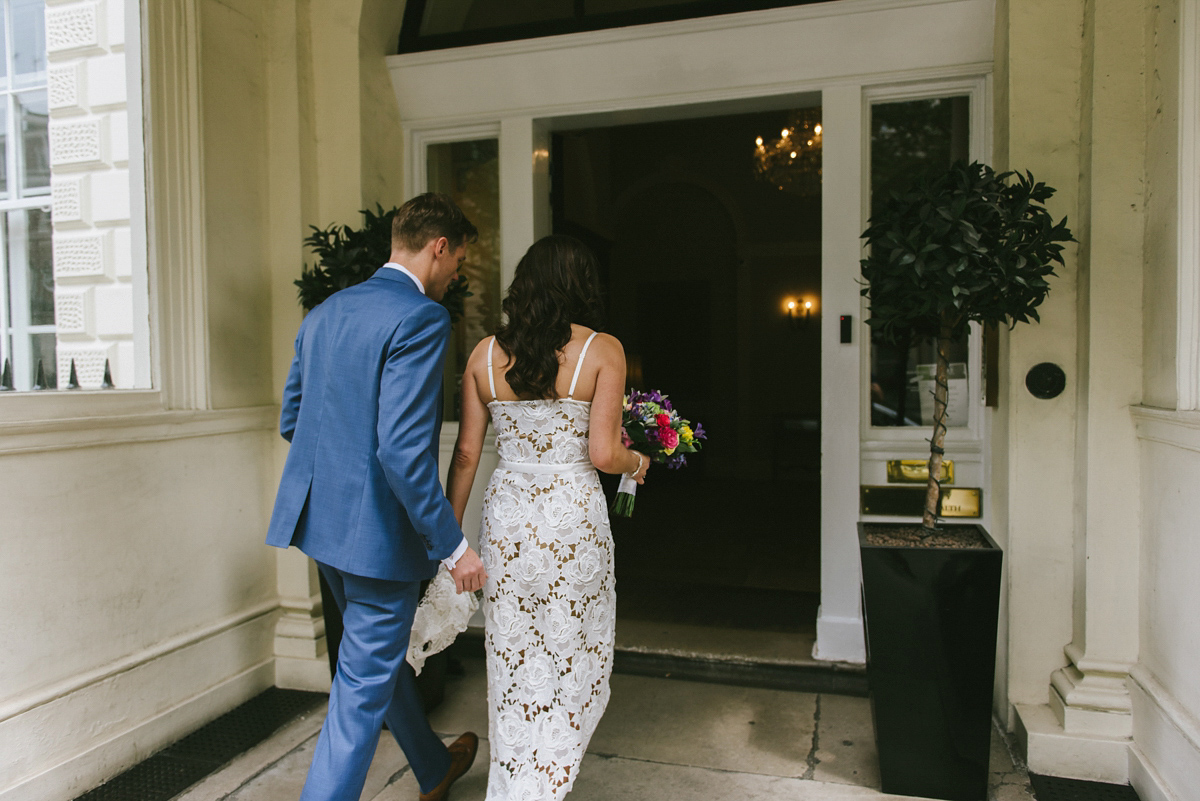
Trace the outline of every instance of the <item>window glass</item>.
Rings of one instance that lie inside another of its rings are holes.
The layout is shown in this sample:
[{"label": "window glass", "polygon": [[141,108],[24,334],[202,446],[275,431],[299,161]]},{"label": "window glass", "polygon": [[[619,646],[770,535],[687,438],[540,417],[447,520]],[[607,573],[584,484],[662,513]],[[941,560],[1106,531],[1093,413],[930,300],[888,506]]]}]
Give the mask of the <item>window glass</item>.
[{"label": "window glass", "polygon": [[7,199],[9,195],[8,176],[9,159],[8,154],[8,130],[9,102],[8,96],[0,95],[0,198]]},{"label": "window glass", "polygon": [[48,123],[49,119],[46,89],[17,94],[18,127],[22,152],[21,161],[21,188],[24,195],[48,193],[50,186],[50,169]]},{"label": "window glass", "polygon": [[14,240],[11,244],[20,249],[19,253],[10,252],[10,264],[23,263],[28,271],[27,288],[29,303],[30,324],[34,326],[55,325],[54,278],[52,256],[52,233],[50,212],[45,209],[28,209],[11,213],[23,216],[23,241]]},{"label": "window glass", "polygon": [[44,28],[45,6],[44,0],[11,0],[11,16],[13,28],[13,71],[17,85],[44,82],[45,78],[41,74],[46,70],[46,46]]},{"label": "window glass", "polygon": [[812,4],[829,0],[678,0],[409,0],[400,37],[399,53],[527,38],[699,17],[777,7]]},{"label": "window glass", "polygon": [[494,332],[499,323],[501,298],[498,139],[489,139],[435,144],[428,147],[427,156],[428,190],[449,194],[479,230],[479,240],[468,247],[466,260],[459,274],[466,278],[471,295],[464,300],[462,314],[453,327],[445,374],[444,418],[452,421],[460,418],[462,377],[468,357],[478,342]]},{"label": "window glass", "polygon": [[[873,104],[871,111],[871,206],[873,215],[889,192],[904,189],[916,174],[969,156],[969,96],[956,96]],[[929,426],[933,424],[932,394],[936,349],[931,338],[913,336],[896,343],[883,342],[873,331],[871,346],[871,425],[876,426]],[[968,425],[968,335],[952,344],[950,357],[948,425],[952,427]]]}]

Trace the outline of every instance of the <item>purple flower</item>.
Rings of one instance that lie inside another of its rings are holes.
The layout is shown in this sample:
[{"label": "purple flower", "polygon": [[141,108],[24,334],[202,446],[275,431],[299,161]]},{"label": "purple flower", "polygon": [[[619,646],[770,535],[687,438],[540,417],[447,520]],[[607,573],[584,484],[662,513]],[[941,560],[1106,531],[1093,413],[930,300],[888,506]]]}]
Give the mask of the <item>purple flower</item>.
[{"label": "purple flower", "polygon": [[703,428],[702,424],[697,423],[694,428],[693,435],[695,439],[706,439],[706,433]]}]

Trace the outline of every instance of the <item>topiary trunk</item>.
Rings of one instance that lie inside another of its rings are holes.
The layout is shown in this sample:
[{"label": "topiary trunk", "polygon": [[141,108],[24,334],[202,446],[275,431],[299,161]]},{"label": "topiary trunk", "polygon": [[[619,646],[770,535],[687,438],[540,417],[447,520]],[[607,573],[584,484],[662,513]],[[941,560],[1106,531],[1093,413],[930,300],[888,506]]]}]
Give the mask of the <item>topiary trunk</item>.
[{"label": "topiary trunk", "polygon": [[923,515],[923,530],[926,537],[936,531],[940,501],[940,478],[944,456],[944,443],[947,430],[946,421],[948,398],[948,374],[949,352],[953,331],[952,326],[943,320],[937,339],[934,397],[934,430],[930,442],[930,456],[928,462],[928,480],[925,507]]}]

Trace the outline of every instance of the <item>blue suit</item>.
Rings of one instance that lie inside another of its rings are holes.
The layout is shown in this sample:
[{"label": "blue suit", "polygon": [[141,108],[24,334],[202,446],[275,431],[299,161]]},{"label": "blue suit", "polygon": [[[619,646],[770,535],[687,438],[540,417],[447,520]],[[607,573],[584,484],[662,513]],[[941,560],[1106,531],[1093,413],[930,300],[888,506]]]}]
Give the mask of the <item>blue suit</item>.
[{"label": "blue suit", "polygon": [[367,282],[337,292],[309,313],[300,327],[282,404],[280,432],[291,443],[268,532],[267,544],[283,547],[294,545],[316,561],[343,613],[344,631],[329,709],[302,797],[303,801],[358,801],[384,719],[402,747],[424,793],[436,786],[449,770],[450,755],[428,725],[410,674],[402,668],[421,580],[435,575],[439,560],[451,556],[463,537],[438,479],[440,391],[450,326],[449,315],[441,305],[423,295],[408,275],[383,267]]}]

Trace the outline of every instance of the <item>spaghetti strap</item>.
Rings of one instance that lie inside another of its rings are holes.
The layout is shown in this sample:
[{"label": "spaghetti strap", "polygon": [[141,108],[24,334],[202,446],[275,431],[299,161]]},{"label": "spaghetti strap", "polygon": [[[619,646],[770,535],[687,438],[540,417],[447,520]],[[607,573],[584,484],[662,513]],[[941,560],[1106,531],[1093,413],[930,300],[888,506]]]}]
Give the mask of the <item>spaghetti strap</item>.
[{"label": "spaghetti strap", "polygon": [[493,347],[495,343],[495,337],[493,336],[489,343],[487,357],[488,379],[491,396],[493,401],[497,400],[493,371]]},{"label": "spaghetti strap", "polygon": [[586,341],[580,354],[569,390],[567,398],[569,400],[573,399],[573,395],[580,375],[583,363],[590,345],[597,334],[594,330]]}]

